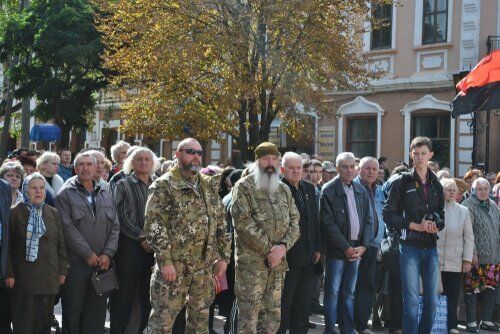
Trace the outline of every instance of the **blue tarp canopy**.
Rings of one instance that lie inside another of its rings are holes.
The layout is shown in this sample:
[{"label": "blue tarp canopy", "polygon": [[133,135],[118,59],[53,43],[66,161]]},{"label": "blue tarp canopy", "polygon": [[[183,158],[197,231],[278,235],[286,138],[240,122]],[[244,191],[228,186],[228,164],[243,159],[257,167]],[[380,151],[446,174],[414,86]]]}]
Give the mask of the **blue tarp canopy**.
[{"label": "blue tarp canopy", "polygon": [[49,142],[58,141],[61,139],[61,129],[57,125],[53,124],[37,124],[32,127],[30,134],[30,141],[47,141]]}]

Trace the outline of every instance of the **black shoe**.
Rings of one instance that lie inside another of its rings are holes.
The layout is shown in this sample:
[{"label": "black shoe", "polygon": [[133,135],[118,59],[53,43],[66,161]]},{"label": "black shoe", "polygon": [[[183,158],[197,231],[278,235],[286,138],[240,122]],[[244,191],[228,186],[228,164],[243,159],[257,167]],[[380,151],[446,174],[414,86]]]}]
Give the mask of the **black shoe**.
[{"label": "black shoe", "polygon": [[372,329],[375,331],[383,331],[385,330],[384,326],[381,321],[376,321],[372,323]]},{"label": "black shoe", "polygon": [[466,325],[466,328],[468,332],[473,333],[479,333],[479,328],[476,324],[476,326],[472,326]]},{"label": "black shoe", "polygon": [[55,316],[56,315],[52,315],[51,323],[51,327],[59,327],[59,324]]},{"label": "black shoe", "polygon": [[314,323],[309,321],[308,324],[308,328],[310,329],[314,329],[318,326]]},{"label": "black shoe", "polygon": [[319,304],[311,306],[311,314],[318,314],[323,315],[325,311],[325,307]]},{"label": "black shoe", "polygon": [[489,324],[487,324],[483,322],[481,322],[480,325],[480,329],[488,331],[497,332],[499,332],[500,330],[499,326],[493,323]]}]

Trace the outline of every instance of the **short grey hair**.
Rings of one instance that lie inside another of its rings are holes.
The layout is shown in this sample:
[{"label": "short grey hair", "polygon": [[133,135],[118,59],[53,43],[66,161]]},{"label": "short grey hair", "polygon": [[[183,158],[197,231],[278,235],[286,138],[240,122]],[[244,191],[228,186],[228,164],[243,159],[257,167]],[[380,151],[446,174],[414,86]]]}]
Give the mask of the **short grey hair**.
[{"label": "short grey hair", "polygon": [[116,163],[118,162],[118,151],[126,147],[128,152],[128,150],[131,146],[130,144],[124,141],[120,140],[115,143],[115,145],[111,146],[110,153],[111,151],[111,156],[112,160]]},{"label": "short grey hair", "polygon": [[94,165],[98,164],[97,163],[97,160],[94,155],[90,152],[89,151],[85,151],[85,152],[78,153],[76,157],[75,156],[74,165],[75,167],[78,166],[79,161],[83,158],[86,157],[90,157]]},{"label": "short grey hair", "polygon": [[360,168],[363,168],[365,164],[371,163],[375,163],[377,166],[377,170],[379,167],[379,163],[377,159],[373,157],[367,156],[368,157],[364,157],[360,160],[359,165]]},{"label": "short grey hair", "polygon": [[47,163],[52,162],[50,161],[56,160],[59,165],[60,160],[60,156],[53,152],[45,151],[36,161],[36,168],[40,171],[44,168],[40,168]]},{"label": "short grey hair", "polygon": [[97,161],[97,157],[96,156],[100,156],[104,161],[106,158],[105,153],[104,155],[101,151],[94,149],[90,149],[92,150],[86,151],[90,154],[91,154],[95,157],[96,157],[96,161]]},{"label": "short grey hair", "polygon": [[485,178],[483,177],[479,177],[473,182],[472,186],[472,190],[474,190],[478,187],[476,186],[483,184],[487,185],[489,189],[491,189],[491,185],[489,181]]},{"label": "short grey hair", "polygon": [[23,167],[20,162],[16,161],[8,161],[3,163],[0,167],[0,178],[3,178],[6,173],[12,171],[17,173],[21,176],[21,180],[25,178],[25,173]]},{"label": "short grey hair", "polygon": [[160,165],[159,160],[153,151],[146,147],[137,147],[124,161],[123,166],[123,170],[125,174],[129,174],[133,171],[133,167],[132,162],[137,155],[141,153],[148,153],[150,156],[153,162],[153,164],[152,168],[150,172],[151,174],[157,171]]},{"label": "short grey hair", "polygon": [[351,152],[343,152],[339,154],[338,154],[336,158],[336,166],[339,166],[341,161],[350,159],[354,160],[356,159],[354,154]]},{"label": "short grey hair", "polygon": [[298,160],[301,164],[302,166],[302,157],[298,154],[294,152],[288,151],[290,152],[286,152],[282,157],[282,159],[281,163],[283,167],[285,167],[288,161],[291,160]]},{"label": "short grey hair", "polygon": [[37,179],[44,181],[44,185],[46,183],[46,179],[45,178],[42,174],[38,172],[34,172],[27,177],[23,183],[23,189],[25,184],[27,187],[31,181]]}]

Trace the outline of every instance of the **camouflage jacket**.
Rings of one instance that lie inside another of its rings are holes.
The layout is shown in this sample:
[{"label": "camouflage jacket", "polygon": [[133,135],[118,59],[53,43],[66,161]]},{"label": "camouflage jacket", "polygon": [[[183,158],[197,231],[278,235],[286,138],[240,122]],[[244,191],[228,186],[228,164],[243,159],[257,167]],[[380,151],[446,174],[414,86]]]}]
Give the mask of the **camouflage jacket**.
[{"label": "camouflage jacket", "polygon": [[[299,220],[300,216],[289,188],[281,181],[279,187],[275,194],[271,196],[264,192],[255,190],[255,176],[251,174],[238,181],[232,191],[232,204],[230,208],[235,231],[235,237],[237,265],[250,265],[261,269],[265,268],[265,260],[272,246],[284,242],[289,250],[299,238]],[[284,257],[281,264],[275,268],[278,270],[283,270],[287,269],[286,257]]]},{"label": "camouflage jacket", "polygon": [[221,259],[226,260],[229,264],[230,254],[230,246],[231,240],[227,232],[224,220],[224,213],[221,201],[217,193],[220,176],[210,177],[199,173],[199,183],[198,192],[182,178],[178,167],[174,167],[164,175],[153,182],[149,189],[148,199],[146,205],[146,210],[144,232],[154,251],[157,264],[161,267],[167,265],[183,263],[188,265],[205,266],[212,266],[216,260]]}]

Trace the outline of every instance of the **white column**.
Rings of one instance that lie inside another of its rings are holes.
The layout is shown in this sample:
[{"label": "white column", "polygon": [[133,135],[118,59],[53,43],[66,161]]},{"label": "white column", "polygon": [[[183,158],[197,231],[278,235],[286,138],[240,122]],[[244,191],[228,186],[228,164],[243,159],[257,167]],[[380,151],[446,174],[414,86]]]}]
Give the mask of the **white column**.
[{"label": "white column", "polygon": [[376,158],[380,157],[381,155],[381,120],[382,116],[381,113],[378,113],[377,116],[377,137],[376,146],[377,144],[376,151]]},{"label": "white column", "polygon": [[337,149],[338,147],[337,155],[344,151],[343,140],[343,115],[340,115],[337,122],[338,128],[337,127],[338,137],[338,144]]},{"label": "white column", "polygon": [[411,115],[409,112],[405,112],[404,117],[404,150],[403,148],[404,156],[404,161],[409,164],[409,155],[407,154],[409,149],[410,141],[410,130]]}]

